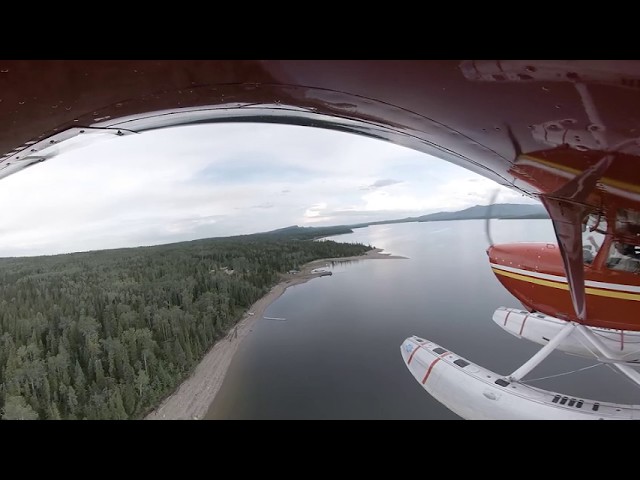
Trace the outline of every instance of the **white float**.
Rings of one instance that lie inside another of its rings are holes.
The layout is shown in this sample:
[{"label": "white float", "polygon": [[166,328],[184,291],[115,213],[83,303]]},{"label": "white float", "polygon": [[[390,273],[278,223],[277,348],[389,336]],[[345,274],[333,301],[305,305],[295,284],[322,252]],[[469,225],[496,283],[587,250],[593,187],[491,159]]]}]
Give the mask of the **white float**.
[{"label": "white float", "polygon": [[[466,419],[556,419],[561,420],[640,419],[640,405],[624,405],[569,396],[529,386],[512,379],[519,379],[544,358],[546,347],[541,350],[539,358],[533,358],[511,376],[502,376],[477,365],[434,343],[415,336],[406,339],[401,346],[402,357],[410,372],[422,387],[437,400],[458,415]],[[555,342],[550,342],[548,350],[551,351],[555,345],[574,332],[575,326],[571,325],[560,332]]]},{"label": "white float", "polygon": [[[523,338],[542,345],[546,344],[560,332],[567,322],[541,313],[533,313],[515,308],[499,307],[492,316],[495,323],[508,332],[519,338]],[[611,352],[615,352],[627,364],[640,364],[640,332],[589,327],[584,327],[589,329]],[[596,358],[601,361],[609,360],[592,346],[579,331],[574,331],[555,347],[565,352],[591,358]]]}]

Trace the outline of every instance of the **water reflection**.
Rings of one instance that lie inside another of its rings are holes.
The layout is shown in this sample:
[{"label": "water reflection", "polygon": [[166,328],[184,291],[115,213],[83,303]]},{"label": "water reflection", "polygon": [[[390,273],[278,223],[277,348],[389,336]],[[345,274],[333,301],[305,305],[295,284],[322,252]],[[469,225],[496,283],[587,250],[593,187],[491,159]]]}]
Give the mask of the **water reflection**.
[{"label": "water reflection", "polygon": [[[258,419],[452,419],[459,418],[429,396],[407,371],[398,350],[405,337],[415,334],[431,340],[482,366],[503,374],[512,372],[537,351],[539,346],[513,337],[494,324],[491,317],[497,306],[520,307],[519,303],[499,284],[488,266],[482,220],[472,221],[419,223],[369,227],[341,237],[341,241],[370,243],[391,253],[406,255],[410,260],[369,260],[358,262],[338,262],[330,268],[334,274],[292,288],[267,310],[266,316],[287,318],[287,322],[258,321],[255,330],[241,345],[207,418]],[[627,403],[637,403],[637,389],[604,366],[539,381],[533,385],[573,395]],[[554,241],[553,229],[549,220],[503,220],[491,222],[496,242],[527,241]],[[595,363],[555,351],[552,356],[529,375],[532,379],[579,369]]]}]

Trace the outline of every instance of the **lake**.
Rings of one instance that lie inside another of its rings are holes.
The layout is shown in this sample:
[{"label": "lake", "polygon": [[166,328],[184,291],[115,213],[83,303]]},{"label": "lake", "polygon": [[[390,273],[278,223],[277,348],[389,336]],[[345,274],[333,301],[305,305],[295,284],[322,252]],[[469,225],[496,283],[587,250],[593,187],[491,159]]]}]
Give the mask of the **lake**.
[{"label": "lake", "polygon": [[[407,336],[417,335],[435,342],[472,361],[501,374],[510,374],[539,349],[539,345],[513,337],[495,324],[490,317],[498,306],[521,308],[521,304],[501,286],[489,267],[483,219],[370,226],[331,240],[369,244],[409,259],[368,260],[338,264],[331,268],[333,274],[291,288],[268,308],[264,316],[286,320],[259,320],[234,357],[224,382],[206,417],[210,419],[456,419],[460,418],[431,397],[408,372],[400,354],[400,345]],[[594,365],[594,361],[555,352],[524,379],[533,385],[575,396],[625,403],[637,403],[638,388],[611,367],[601,365],[568,375],[534,381],[538,378],[569,372]],[[491,220],[493,242],[535,241],[556,242],[550,220]]]}]

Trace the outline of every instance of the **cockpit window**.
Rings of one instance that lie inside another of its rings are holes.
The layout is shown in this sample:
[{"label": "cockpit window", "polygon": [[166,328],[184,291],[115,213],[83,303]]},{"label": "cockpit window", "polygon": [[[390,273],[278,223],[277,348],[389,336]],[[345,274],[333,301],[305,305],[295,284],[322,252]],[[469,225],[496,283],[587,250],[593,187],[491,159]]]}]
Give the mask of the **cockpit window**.
[{"label": "cockpit window", "polygon": [[640,246],[628,244],[618,241],[612,242],[608,258],[606,263],[607,267],[616,270],[636,273],[640,273]]},{"label": "cockpit window", "polygon": [[591,214],[585,218],[582,229],[583,257],[585,264],[591,264],[601,247],[605,239],[605,235],[607,231],[607,223],[605,218],[603,215],[595,214]]},{"label": "cockpit window", "polygon": [[640,273],[640,212],[632,209],[624,209],[620,208],[616,213],[614,229],[614,239],[611,243],[606,263],[606,267],[616,270],[636,273]]},{"label": "cockpit window", "polygon": [[616,215],[615,234],[630,236],[640,236],[640,212],[632,209],[619,209]]}]

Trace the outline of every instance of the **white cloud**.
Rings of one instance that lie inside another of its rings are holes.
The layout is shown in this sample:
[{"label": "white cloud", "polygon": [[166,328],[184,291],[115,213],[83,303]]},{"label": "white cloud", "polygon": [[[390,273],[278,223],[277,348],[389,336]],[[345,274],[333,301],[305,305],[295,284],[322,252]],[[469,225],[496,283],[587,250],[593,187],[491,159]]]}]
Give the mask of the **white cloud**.
[{"label": "white cloud", "polygon": [[310,206],[306,211],[305,210],[304,216],[308,218],[312,218],[320,216],[322,210],[326,209],[328,205],[324,202]]},{"label": "white cloud", "polygon": [[[445,161],[385,142],[340,132],[282,125],[223,124],[184,127],[122,137],[88,146],[59,156],[0,181],[0,203],[4,206],[0,232],[0,256],[45,254],[84,250],[164,243],[213,236],[222,236],[264,231],[295,224],[327,225],[356,223],[457,209],[487,202],[496,184]],[[501,201],[528,202],[514,192],[503,189]]]},{"label": "white cloud", "polygon": [[393,185],[402,183],[404,182],[400,180],[388,179],[380,179],[372,183],[372,184],[360,187],[361,190],[373,190],[379,188]]}]

